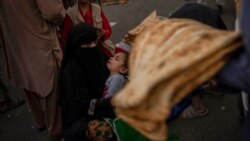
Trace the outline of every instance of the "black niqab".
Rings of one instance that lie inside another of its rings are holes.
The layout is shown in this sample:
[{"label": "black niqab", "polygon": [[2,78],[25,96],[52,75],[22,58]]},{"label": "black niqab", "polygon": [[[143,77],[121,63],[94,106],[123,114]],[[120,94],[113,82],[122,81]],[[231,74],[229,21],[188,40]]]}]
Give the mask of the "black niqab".
[{"label": "black niqab", "polygon": [[[97,34],[96,30],[92,27],[84,23],[81,23],[76,25],[71,29],[61,65],[59,81],[59,103],[61,107],[62,115],[62,123],[64,131],[64,135],[71,134],[68,136],[74,136],[79,139],[83,137],[88,121],[92,119],[106,117],[113,117],[114,115],[110,101],[112,99],[101,99],[106,78],[107,78],[105,67],[106,63],[104,62],[101,50],[99,46],[94,47],[90,48],[82,48],[81,45],[90,43],[97,40]],[[95,114],[92,116],[88,115],[89,104],[92,99],[99,99],[96,103]]]}]

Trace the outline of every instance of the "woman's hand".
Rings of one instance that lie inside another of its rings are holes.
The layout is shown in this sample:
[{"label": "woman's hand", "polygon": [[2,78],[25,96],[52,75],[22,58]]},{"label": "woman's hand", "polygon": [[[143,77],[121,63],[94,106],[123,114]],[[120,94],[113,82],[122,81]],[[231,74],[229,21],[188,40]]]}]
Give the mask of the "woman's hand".
[{"label": "woman's hand", "polygon": [[99,28],[97,28],[97,33],[98,39],[100,39],[105,35],[105,31],[103,29]]}]

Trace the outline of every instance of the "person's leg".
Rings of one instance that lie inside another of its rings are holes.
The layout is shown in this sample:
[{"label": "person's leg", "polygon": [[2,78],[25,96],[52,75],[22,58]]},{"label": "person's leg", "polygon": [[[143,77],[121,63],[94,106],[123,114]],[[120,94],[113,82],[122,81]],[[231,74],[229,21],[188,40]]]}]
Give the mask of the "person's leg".
[{"label": "person's leg", "polygon": [[198,89],[193,90],[191,94],[193,95],[192,98],[192,102],[190,106],[189,106],[184,110],[182,112],[179,117],[182,118],[193,118],[207,115],[208,113],[208,109],[206,108],[204,103],[202,99],[200,94],[202,93],[201,87],[196,88]]},{"label": "person's leg", "polygon": [[42,106],[42,102],[41,104],[42,99],[43,98],[39,96],[39,95],[34,92],[29,92],[31,91],[23,90],[25,91],[24,95],[26,99],[28,105],[31,111],[33,118],[35,122],[35,126],[40,130],[44,129],[46,126],[44,119],[44,108]]},{"label": "person's leg", "polygon": [[202,100],[200,95],[196,95],[192,97],[192,101],[191,105],[194,109],[196,111],[200,113],[205,112],[203,111],[207,110],[205,107],[205,105],[203,101],[204,100]]},{"label": "person's leg", "polygon": [[57,88],[58,87],[54,88],[50,94],[46,97],[45,102],[45,108],[46,106],[45,113],[45,120],[48,131],[51,138],[57,140],[55,139],[60,139],[62,136],[61,116],[61,113],[59,105],[57,103],[58,96],[58,92]]},{"label": "person's leg", "polygon": [[209,80],[207,84],[202,86],[204,93],[211,94],[219,96],[223,95],[223,93],[219,91],[219,87],[216,80],[214,79],[210,79],[212,80]]},{"label": "person's leg", "polygon": [[59,67],[57,62],[54,62],[54,79],[53,88],[51,92],[48,96],[46,96],[44,100],[45,108],[45,121],[49,134],[51,138],[51,139],[56,140],[60,140],[62,137],[62,130],[61,111],[57,101],[58,101],[59,92],[58,89],[58,75]]}]

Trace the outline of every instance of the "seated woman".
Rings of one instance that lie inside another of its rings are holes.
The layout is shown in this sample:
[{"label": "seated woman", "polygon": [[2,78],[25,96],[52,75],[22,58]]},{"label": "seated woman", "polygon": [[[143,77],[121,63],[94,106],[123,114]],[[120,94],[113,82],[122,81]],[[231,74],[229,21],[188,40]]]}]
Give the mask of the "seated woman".
[{"label": "seated woman", "polygon": [[115,135],[112,135],[112,131],[108,124],[101,120],[104,118],[112,118],[115,116],[110,101],[112,97],[108,98],[102,98],[105,81],[107,77],[105,70],[105,62],[104,62],[100,46],[96,45],[97,41],[97,33],[96,29],[85,23],[81,23],[74,26],[70,32],[69,37],[67,42],[63,59],[61,66],[60,78],[59,82],[59,103],[61,107],[62,113],[62,121],[64,137],[64,141],[82,141],[95,138],[96,137],[91,137],[92,133],[90,134],[88,125],[90,121],[96,120],[98,124],[106,125],[104,131],[99,131],[103,133],[98,137],[104,140],[110,140]]}]

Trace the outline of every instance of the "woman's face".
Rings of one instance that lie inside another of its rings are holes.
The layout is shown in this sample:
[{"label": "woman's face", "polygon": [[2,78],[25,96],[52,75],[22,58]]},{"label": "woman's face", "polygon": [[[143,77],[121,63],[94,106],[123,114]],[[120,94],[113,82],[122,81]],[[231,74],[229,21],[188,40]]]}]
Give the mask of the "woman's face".
[{"label": "woman's face", "polygon": [[93,41],[93,42],[87,44],[83,44],[82,43],[81,48],[89,48],[96,47],[97,43],[97,41]]}]

